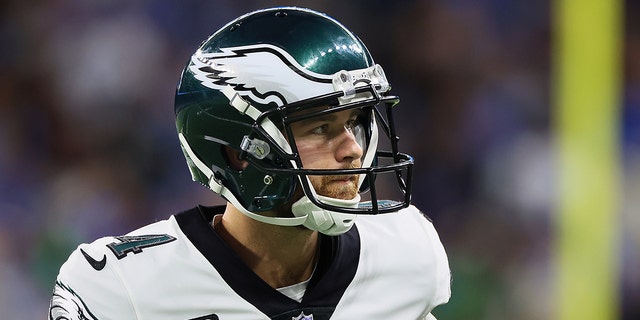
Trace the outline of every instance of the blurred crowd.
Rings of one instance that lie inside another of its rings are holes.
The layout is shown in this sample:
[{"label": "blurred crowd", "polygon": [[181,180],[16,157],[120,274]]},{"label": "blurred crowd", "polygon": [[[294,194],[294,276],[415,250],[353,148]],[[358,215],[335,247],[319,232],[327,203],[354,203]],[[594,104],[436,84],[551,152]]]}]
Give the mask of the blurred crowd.
[{"label": "blurred crowd", "polygon": [[[434,312],[442,319],[550,319],[552,315],[552,256],[554,181],[554,150],[550,91],[551,11],[547,1],[503,0],[399,0],[315,1],[75,0],[7,1],[0,4],[0,309],[5,319],[36,319],[45,317],[57,270],[76,245],[107,235],[119,235],[198,204],[222,204],[217,196],[191,181],[175,132],[173,99],[176,83],[189,56],[206,37],[228,21],[248,11],[269,6],[295,4],[327,12],[360,36],[387,74],[401,101],[397,115],[401,148],[416,157],[414,203],[432,218],[449,253],[454,280],[452,301]],[[628,1],[626,11],[624,99],[621,114],[621,167],[624,171],[620,216],[621,264],[621,318],[627,320],[640,318],[640,123],[640,6]]]}]

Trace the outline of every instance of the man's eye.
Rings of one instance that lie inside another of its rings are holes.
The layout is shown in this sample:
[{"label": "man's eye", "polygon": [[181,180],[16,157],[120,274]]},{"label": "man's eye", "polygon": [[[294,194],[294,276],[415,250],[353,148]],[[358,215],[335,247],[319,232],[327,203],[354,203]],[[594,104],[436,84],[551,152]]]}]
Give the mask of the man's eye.
[{"label": "man's eye", "polygon": [[354,132],[354,130],[356,130],[360,124],[358,120],[356,119],[352,119],[354,120],[350,120],[345,126],[349,131]]},{"label": "man's eye", "polygon": [[319,126],[312,129],[311,132],[314,134],[325,134],[328,130],[328,125],[326,124]]}]

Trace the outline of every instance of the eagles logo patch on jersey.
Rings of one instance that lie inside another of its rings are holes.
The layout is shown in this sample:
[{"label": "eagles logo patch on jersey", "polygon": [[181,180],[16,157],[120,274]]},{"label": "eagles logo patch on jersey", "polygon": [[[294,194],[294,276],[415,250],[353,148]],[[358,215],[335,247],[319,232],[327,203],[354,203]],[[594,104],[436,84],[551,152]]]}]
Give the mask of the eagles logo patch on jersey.
[{"label": "eagles logo patch on jersey", "polygon": [[56,282],[56,283],[51,301],[49,313],[49,320],[98,320],[91,312],[79,296],[70,288],[60,282]]}]

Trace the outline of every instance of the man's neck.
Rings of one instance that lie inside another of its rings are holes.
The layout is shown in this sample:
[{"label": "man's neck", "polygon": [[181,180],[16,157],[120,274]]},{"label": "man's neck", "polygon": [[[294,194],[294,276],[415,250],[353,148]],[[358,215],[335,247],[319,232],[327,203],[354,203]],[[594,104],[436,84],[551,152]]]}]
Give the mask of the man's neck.
[{"label": "man's neck", "polygon": [[247,217],[231,205],[227,205],[224,215],[218,221],[214,221],[214,227],[216,231],[252,270],[267,283],[274,288],[289,286],[309,279],[315,266],[318,247],[318,233],[303,227],[285,227],[266,224]]}]

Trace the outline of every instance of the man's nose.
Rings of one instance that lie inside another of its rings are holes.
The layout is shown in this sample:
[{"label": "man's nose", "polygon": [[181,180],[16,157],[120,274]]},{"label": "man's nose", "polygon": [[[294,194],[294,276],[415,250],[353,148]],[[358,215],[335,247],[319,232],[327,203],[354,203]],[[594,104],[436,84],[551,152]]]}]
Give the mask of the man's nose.
[{"label": "man's nose", "polygon": [[359,143],[351,129],[345,127],[339,136],[340,142],[338,145],[338,150],[336,150],[336,160],[340,162],[347,161],[352,161],[356,159],[360,159],[363,154],[363,148]]}]

